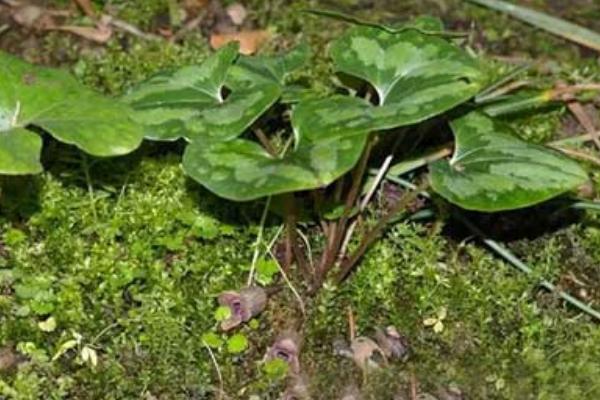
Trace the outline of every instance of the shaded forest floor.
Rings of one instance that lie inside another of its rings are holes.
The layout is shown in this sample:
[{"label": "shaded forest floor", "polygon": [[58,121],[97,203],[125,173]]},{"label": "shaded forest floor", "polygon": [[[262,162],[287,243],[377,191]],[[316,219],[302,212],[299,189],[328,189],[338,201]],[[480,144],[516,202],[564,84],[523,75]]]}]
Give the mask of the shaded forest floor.
[{"label": "shaded forest floor", "polygon": [[[218,199],[185,177],[179,166],[182,144],[160,145],[148,143],[132,155],[115,160],[93,160],[88,180],[78,151],[52,142],[44,151],[45,174],[31,178],[3,178],[0,218],[0,399],[214,399],[220,385],[214,364],[201,338],[206,332],[215,332],[216,296],[224,290],[240,287],[246,282],[263,203],[236,205]],[[411,387],[432,399],[600,399],[600,328],[597,321],[565,305],[556,295],[538,288],[540,276],[600,308],[600,219],[593,214],[575,213],[556,219],[549,208],[540,207],[493,217],[473,215],[486,231],[500,238],[536,271],[533,277],[520,274],[447,219],[396,223],[365,257],[356,273],[341,287],[328,286],[314,298],[304,297],[306,315],[301,317],[298,302],[287,287],[272,297],[266,311],[242,329],[250,345],[241,355],[214,350],[227,399],[277,399],[288,383],[261,363],[266,349],[283,329],[296,328],[303,339],[301,365],[313,399],[338,399],[349,388],[359,389],[364,399],[410,399]],[[245,28],[268,28],[273,35],[262,51],[272,52],[306,40],[314,49],[313,67],[303,78],[317,86],[328,86],[331,75],[326,59],[326,44],[347,26],[341,23],[302,14],[304,7],[335,7],[365,18],[396,23],[424,13],[441,17],[450,29],[471,31],[467,44],[491,63],[536,61],[527,78],[552,87],[557,81],[600,81],[599,55],[487,10],[456,0],[406,1],[314,1],[252,0],[244,3],[248,13]],[[0,47],[33,62],[68,68],[80,81],[110,95],[117,95],[159,69],[202,61],[210,51],[207,36],[219,23],[218,13],[173,44],[164,39],[148,40],[116,30],[106,43],[96,44],[73,35],[16,24],[5,8],[0,11]],[[371,335],[376,328],[393,325],[409,340],[409,358],[365,376],[349,360],[336,354],[334,343],[348,337],[349,309],[359,334]],[[166,36],[173,34],[167,1],[160,0],[96,1],[96,6],[145,32]],[[510,120],[522,136],[537,143],[574,134],[581,130],[563,106]],[[592,0],[564,1],[521,1],[600,31],[600,7]],[[89,23],[68,1],[36,1],[38,5],[73,11],[68,23]],[[268,220],[265,236],[272,237],[281,222],[275,216]],[[93,349],[99,360],[95,366],[81,356],[84,348]],[[423,323],[429,318],[438,318],[442,328],[435,330]],[[600,99],[590,99],[590,109],[594,114]]]}]

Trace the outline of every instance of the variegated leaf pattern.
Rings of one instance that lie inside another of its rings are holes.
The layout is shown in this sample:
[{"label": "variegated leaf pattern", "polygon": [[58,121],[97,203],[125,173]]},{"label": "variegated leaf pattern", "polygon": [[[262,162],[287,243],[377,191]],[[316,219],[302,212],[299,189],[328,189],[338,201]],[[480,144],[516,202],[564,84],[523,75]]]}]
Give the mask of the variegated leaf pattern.
[{"label": "variegated leaf pattern", "polygon": [[[21,162],[10,165],[15,160],[0,159],[0,169],[6,173],[26,173],[40,172],[40,167],[36,157],[31,157],[32,152],[40,147],[41,143],[32,137],[33,133],[26,134],[25,127],[35,126],[43,129],[62,142],[74,145],[86,152],[96,156],[112,156],[125,154],[137,149],[143,138],[143,130],[130,117],[130,110],[126,105],[104,97],[81,85],[65,71],[34,66],[6,53],[0,53],[0,135],[16,135],[28,137],[16,139],[4,137],[0,142],[0,153],[9,154],[21,144],[29,156],[21,158]],[[24,160],[29,160],[27,169],[23,167]]]},{"label": "variegated leaf pattern", "polygon": [[341,72],[363,79],[372,85],[378,96],[379,109],[375,111],[381,128],[385,129],[417,123],[442,113],[468,100],[478,92],[482,86],[484,78],[476,60],[443,38],[424,34],[415,29],[404,30],[398,33],[391,33],[375,27],[355,26],[332,44],[331,53],[336,69]]},{"label": "variegated leaf pattern", "polygon": [[547,148],[526,142],[514,136],[509,127],[479,112],[472,112],[451,123],[456,139],[456,148],[451,161],[439,161],[431,165],[431,182],[433,189],[443,197],[465,209],[489,212],[520,208],[539,203],[575,188],[588,180],[586,172],[575,162]]},{"label": "variegated leaf pattern", "polygon": [[240,56],[236,63],[231,67],[227,81],[227,86],[234,88],[239,84],[250,83],[256,84],[261,82],[276,83],[283,86],[288,75],[296,71],[302,67],[307,63],[310,56],[310,49],[307,44],[303,43],[292,49],[288,53],[272,56]]},{"label": "variegated leaf pattern", "polygon": [[127,94],[124,98],[136,111],[135,119],[145,126],[147,138],[155,140],[174,140],[185,138],[190,141],[199,140],[204,141],[229,140],[238,136],[270,107],[280,96],[281,90],[279,85],[270,81],[258,82],[245,81],[238,84],[227,97],[222,98],[226,79],[238,52],[239,44],[233,43],[224,47],[211,56],[200,65],[184,67],[174,71],[162,72],[152,77]]},{"label": "variegated leaf pattern", "polygon": [[[240,139],[226,142],[192,143],[186,150],[183,161],[184,170],[193,178],[219,196],[236,201],[244,201],[277,194],[311,189],[328,185],[352,168],[361,156],[369,133],[364,126],[360,110],[365,106],[365,102],[359,99],[340,96],[326,100],[308,100],[297,105],[291,118],[296,137],[296,146],[282,157],[272,157],[258,144],[250,140]],[[328,105],[329,112],[324,112],[321,108],[324,104]]]},{"label": "variegated leaf pattern", "polygon": [[33,174],[42,172],[42,166],[39,160],[42,143],[40,136],[23,128],[15,128],[5,131],[0,131],[0,174],[12,175]]}]

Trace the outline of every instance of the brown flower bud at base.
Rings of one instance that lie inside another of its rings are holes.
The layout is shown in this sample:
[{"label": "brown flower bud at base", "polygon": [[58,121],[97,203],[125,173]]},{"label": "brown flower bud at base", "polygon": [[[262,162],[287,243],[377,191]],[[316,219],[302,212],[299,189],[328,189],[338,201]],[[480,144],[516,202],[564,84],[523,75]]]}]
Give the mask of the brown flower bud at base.
[{"label": "brown flower bud at base", "polygon": [[238,292],[234,291],[227,291],[218,296],[218,301],[220,305],[229,308],[231,314],[229,318],[221,322],[221,330],[228,331],[238,326],[242,323],[248,321],[259,314],[265,309],[267,301],[267,296],[265,290],[259,287],[249,287],[243,289]]}]

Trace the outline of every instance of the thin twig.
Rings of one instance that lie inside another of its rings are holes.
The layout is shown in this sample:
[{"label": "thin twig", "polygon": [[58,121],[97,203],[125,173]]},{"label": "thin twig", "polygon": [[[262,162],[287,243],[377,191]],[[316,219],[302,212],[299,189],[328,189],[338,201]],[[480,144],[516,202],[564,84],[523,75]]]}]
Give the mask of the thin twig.
[{"label": "thin twig", "polygon": [[215,356],[212,350],[204,340],[202,340],[202,343],[207,350],[211,359],[212,362],[216,370],[217,375],[219,382],[219,391],[218,400],[222,399],[224,392],[224,386],[223,379],[220,368],[217,361]]},{"label": "thin twig", "polygon": [[287,275],[277,259],[273,254],[270,248],[269,247],[269,252],[274,261],[277,265],[282,276],[288,287],[289,287],[293,294],[296,298],[299,304],[302,315],[306,315],[305,306],[303,301],[302,298],[289,279]]},{"label": "thin twig", "polygon": [[256,265],[258,261],[260,250],[260,246],[262,242],[263,238],[264,231],[264,227],[270,206],[272,196],[268,196],[266,201],[265,206],[262,213],[260,221],[259,229],[256,240],[254,244],[254,250],[251,267],[247,283],[247,286],[252,286],[253,279],[256,268]]},{"label": "thin twig", "polygon": [[418,398],[418,393],[417,389],[418,385],[416,377],[414,373],[415,372],[411,372],[410,377],[410,399],[413,400],[417,400]]},{"label": "thin twig", "polygon": [[354,315],[353,310],[351,306],[348,306],[347,312],[348,314],[349,335],[350,343],[351,343],[355,340],[356,334],[356,327]]},{"label": "thin twig", "polygon": [[428,186],[428,182],[426,181],[410,193],[405,193],[401,199],[395,204],[391,211],[378,221],[378,222],[363,238],[357,249],[349,260],[342,263],[340,267],[340,271],[337,278],[337,282],[340,283],[345,279],[356,264],[364,255],[368,249],[381,234],[387,225],[399,212],[404,210],[416,197],[418,197],[421,191]]},{"label": "thin twig", "polygon": [[[389,154],[386,158],[382,164],[369,190],[362,200],[359,207],[359,213],[361,213],[365,210],[371,199],[385,175],[393,159],[393,154]],[[347,250],[353,234],[359,221],[355,219],[349,227],[347,231],[340,250],[338,260],[342,260],[345,258]]]},{"label": "thin twig", "polygon": [[160,36],[149,33],[144,32],[135,26],[129,23],[122,20],[111,17],[109,21],[110,25],[116,28],[139,38],[150,41],[158,41],[163,39]]},{"label": "thin twig", "polygon": [[[462,214],[457,212],[456,215],[459,220],[470,230],[479,237],[486,245],[511,264],[525,274],[531,275],[533,271],[506,248],[494,240],[487,238],[485,234]],[[567,293],[557,288],[557,286],[546,280],[541,280],[540,285],[549,291],[555,293],[568,303],[591,316],[599,320],[600,320],[600,313],[586,304]]]},{"label": "thin twig", "polygon": [[311,271],[314,271],[314,267],[313,258],[312,248],[310,244],[310,242],[307,236],[303,233],[301,229],[297,228],[296,232],[300,238],[301,238],[305,245],[307,249],[308,255],[308,261],[310,265],[311,269]]},{"label": "thin twig", "polygon": [[90,173],[90,167],[89,167],[87,155],[82,153],[82,167],[84,172],[91,208],[93,217],[95,223],[98,223],[98,217],[95,202],[96,202],[93,185]]},{"label": "thin twig", "polygon": [[565,154],[574,158],[578,158],[582,160],[590,162],[595,164],[600,167],[600,159],[590,154],[585,153],[580,151],[568,148],[557,146],[550,146],[557,150]]},{"label": "thin twig", "polygon": [[346,225],[352,210],[356,202],[365,173],[368,160],[374,145],[374,139],[370,138],[357,167],[354,170],[352,176],[352,185],[346,198],[344,210],[341,217],[336,223],[336,228],[332,234],[333,237],[331,242],[326,249],[317,273],[317,286],[320,286],[325,279],[328,272],[335,264],[337,260],[337,255],[346,229]]},{"label": "thin twig", "polygon": [[588,114],[583,107],[579,102],[575,100],[567,101],[567,105],[569,109],[584,128],[587,133],[590,134],[593,141],[597,148],[600,149],[600,139],[596,133],[596,129],[593,122]]},{"label": "thin twig", "polygon": [[273,157],[278,157],[278,154],[276,149],[275,149],[270,141],[264,132],[259,128],[254,128],[253,132],[260,142],[266,151]]},{"label": "thin twig", "polygon": [[[525,264],[515,256],[507,249],[495,241],[486,237],[484,233],[467,219],[462,213],[455,213],[456,217],[488,246],[517,269],[526,274],[532,274],[532,270]],[[546,289],[557,294],[564,300],[581,311],[599,320],[600,320],[600,312],[596,310],[565,292],[559,289],[548,281],[544,280],[539,284]],[[415,190],[418,188],[413,184],[400,178],[395,178],[393,181],[407,188]],[[426,191],[420,191],[421,196],[428,199],[432,196]]]},{"label": "thin twig", "polygon": [[190,32],[197,28],[201,24],[205,16],[203,11],[201,14],[189,21],[185,23],[185,25],[170,38],[170,42],[177,42]]}]

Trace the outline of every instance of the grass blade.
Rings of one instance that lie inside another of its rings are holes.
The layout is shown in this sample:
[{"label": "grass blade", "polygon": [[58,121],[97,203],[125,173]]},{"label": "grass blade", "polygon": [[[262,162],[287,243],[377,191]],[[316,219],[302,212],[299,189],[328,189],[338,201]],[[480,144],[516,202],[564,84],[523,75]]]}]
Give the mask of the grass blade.
[{"label": "grass blade", "polygon": [[[532,269],[514,255],[505,247],[499,243],[489,238],[476,226],[465,217],[459,210],[452,214],[471,231],[475,235],[480,238],[485,245],[522,273],[529,275],[533,273]],[[576,308],[594,318],[600,321],[600,312],[566,292],[559,289],[557,286],[546,280],[542,280],[539,285],[547,290],[556,294],[566,302]],[[394,182],[408,189],[415,190],[417,186],[401,178],[390,177],[386,177],[387,180]],[[429,193],[421,190],[420,195],[425,198],[429,199],[431,197]]]},{"label": "grass blade", "polygon": [[508,3],[508,2],[497,0],[466,0],[510,15],[525,22],[547,31],[553,34],[577,43],[600,52],[600,34],[591,30],[578,25],[556,17],[524,7]]}]

